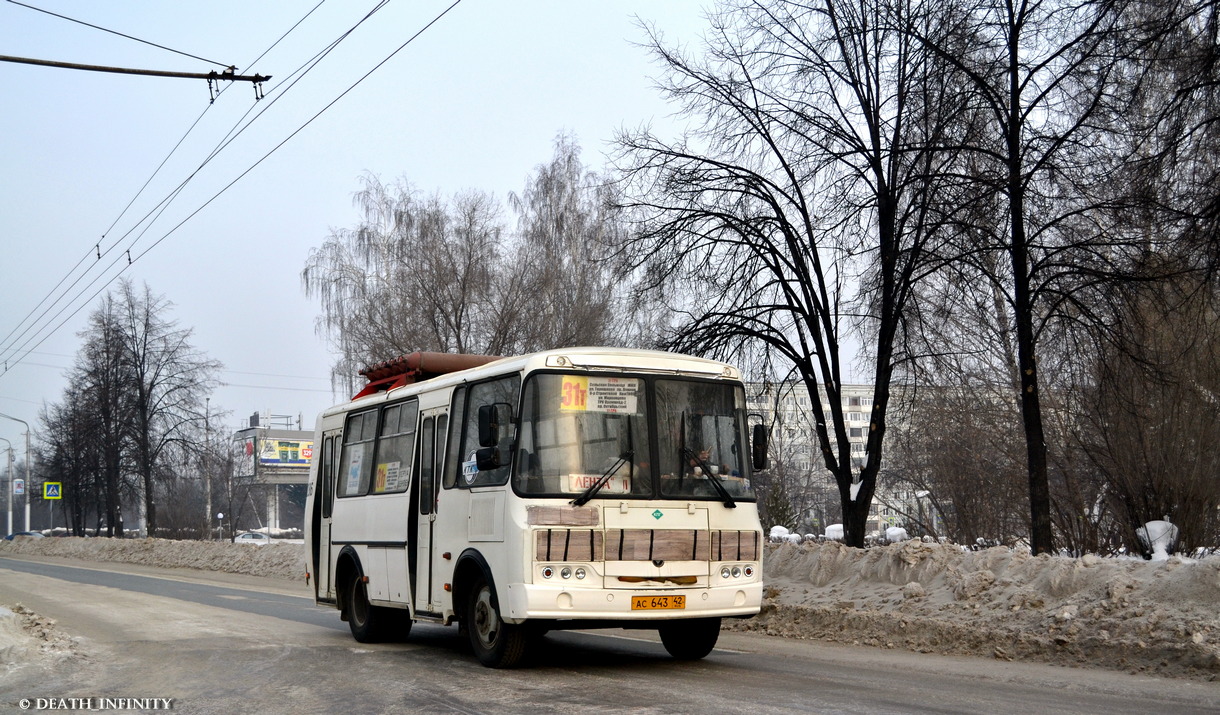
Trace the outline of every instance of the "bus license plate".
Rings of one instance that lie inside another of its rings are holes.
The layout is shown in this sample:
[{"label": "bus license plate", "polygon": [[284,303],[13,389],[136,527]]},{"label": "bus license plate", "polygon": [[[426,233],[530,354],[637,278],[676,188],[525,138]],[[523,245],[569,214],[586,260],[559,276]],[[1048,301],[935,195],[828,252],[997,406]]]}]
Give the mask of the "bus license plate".
[{"label": "bus license plate", "polygon": [[632,596],[631,605],[632,610],[675,609],[685,609],[685,595],[669,595],[667,596]]}]

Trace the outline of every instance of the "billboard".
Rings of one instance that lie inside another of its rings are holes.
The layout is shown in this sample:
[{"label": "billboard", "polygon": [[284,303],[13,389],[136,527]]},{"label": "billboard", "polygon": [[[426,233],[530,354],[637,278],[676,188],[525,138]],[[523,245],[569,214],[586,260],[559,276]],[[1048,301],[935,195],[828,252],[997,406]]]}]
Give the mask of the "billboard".
[{"label": "billboard", "polygon": [[275,468],[308,468],[311,462],[313,451],[313,440],[299,440],[259,438],[258,461],[259,465]]}]

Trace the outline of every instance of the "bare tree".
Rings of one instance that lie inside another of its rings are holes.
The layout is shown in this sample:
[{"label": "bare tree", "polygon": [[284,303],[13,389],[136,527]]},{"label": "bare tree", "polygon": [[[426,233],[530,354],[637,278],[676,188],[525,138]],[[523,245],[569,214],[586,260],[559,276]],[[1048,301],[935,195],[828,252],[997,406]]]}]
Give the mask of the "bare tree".
[{"label": "bare tree", "polygon": [[111,295],[107,294],[90,317],[88,327],[79,335],[86,341],[77,357],[76,366],[64,399],[69,402],[81,400],[93,410],[88,415],[88,422],[68,422],[64,426],[70,428],[84,428],[78,438],[90,440],[97,448],[97,477],[94,482],[96,490],[98,524],[96,528],[99,534],[103,522],[108,536],[121,538],[125,535],[121,501],[130,488],[125,482],[124,448],[128,425],[126,409],[126,388],[130,383],[121,330],[119,309]]},{"label": "bare tree", "polygon": [[[670,307],[678,318],[662,345],[683,351],[729,357],[761,347],[782,372],[777,380],[799,379],[813,396],[823,387],[830,409],[814,404],[820,458],[837,482],[847,543],[861,545],[881,463],[891,379],[904,358],[902,323],[945,212],[934,211],[955,154],[945,148],[960,143],[962,97],[938,69],[938,61],[907,33],[891,29],[894,21],[917,24],[926,35],[936,34],[932,16],[915,14],[912,3],[759,0],[727,4],[715,15],[702,59],[666,47],[655,34],[649,42],[665,71],[662,90],[701,125],[681,142],[667,142],[645,131],[622,136],[623,167],[634,197],[627,205],[641,217],[641,231],[624,242],[623,251],[647,271],[644,290]],[[842,408],[843,345],[853,326],[868,337],[874,392],[866,455],[854,463]]]},{"label": "bare tree", "polygon": [[96,426],[93,416],[97,413],[92,393],[82,391],[72,400],[44,406],[40,416],[43,448],[38,461],[45,473],[56,475],[52,480],[62,482],[62,504],[68,530],[75,536],[85,536],[89,517],[100,518],[102,511],[101,501],[98,497],[102,490],[101,445],[95,436]]},{"label": "bare tree", "polygon": [[1116,518],[1119,540],[1132,551],[1142,551],[1136,530],[1149,520],[1168,519],[1180,528],[1180,546],[1185,550],[1214,546],[1220,537],[1220,487],[1214,478],[1220,469],[1220,456],[1214,447],[1220,440],[1220,313],[1215,293],[1200,289],[1199,282],[1182,280],[1174,284],[1147,286],[1131,293],[1124,317],[1125,330],[1141,349],[1133,351],[1107,346],[1096,363],[1096,377],[1088,394],[1083,449],[1103,478],[1105,504]]},{"label": "bare tree", "polygon": [[456,196],[450,206],[439,197],[423,198],[408,184],[387,185],[368,175],[354,200],[364,218],[354,229],[334,229],[320,248],[311,251],[301,278],[306,293],[321,302],[322,314],[318,320],[318,331],[330,337],[341,358],[334,375],[354,380],[358,367],[420,349],[466,352],[483,350],[491,346],[473,344],[469,324],[478,310],[490,303],[491,268],[499,263],[499,230],[496,223],[497,209],[489,196],[473,192]]},{"label": "bare tree", "polygon": [[581,163],[574,139],[560,135],[552,162],[539,166],[528,179],[524,192],[510,196],[518,227],[512,230],[502,222],[503,208],[489,195],[471,189],[446,200],[439,196],[424,198],[405,181],[391,186],[367,175],[355,201],[364,218],[354,229],[334,229],[320,248],[311,252],[301,276],[305,292],[322,303],[318,331],[330,337],[341,356],[333,374],[350,379],[360,366],[419,350],[492,354],[507,354],[579,344],[600,344],[621,338],[632,317],[611,264],[600,259],[600,247],[623,231],[623,221],[608,199],[611,188]]},{"label": "bare tree", "polygon": [[141,489],[145,525],[148,535],[155,536],[157,531],[158,472],[164,468],[163,457],[171,445],[194,440],[203,421],[202,410],[204,399],[215,385],[220,363],[206,358],[190,342],[192,330],[180,328],[165,315],[171,307],[164,297],[154,295],[146,284],[139,294],[128,280],[119,285],[119,305],[127,382],[125,404],[129,417],[130,459]]},{"label": "bare tree", "polygon": [[189,343],[190,334],[165,317],[170,305],[146,288],[138,294],[130,282],[122,282],[116,295],[109,292],[91,315],[88,326],[80,334],[84,341],[61,404],[48,407],[42,415],[50,462],[57,466],[63,482],[69,521],[74,531],[83,532],[90,511],[98,519],[93,529],[121,538],[125,532],[124,503],[141,505],[150,535],[157,532],[156,500],[176,474],[178,466],[168,463],[170,445],[189,443],[201,418],[198,407],[213,384],[218,364],[199,354]]},{"label": "bare tree", "polygon": [[517,338],[505,340],[520,351],[539,346],[570,346],[604,341],[622,344],[631,341],[630,326],[622,318],[631,312],[628,304],[629,276],[620,272],[617,266],[607,260],[608,248],[621,243],[628,226],[617,207],[616,187],[585,167],[580,158],[580,149],[573,137],[561,134],[556,139],[554,156],[549,163],[538,166],[527,179],[523,192],[509,195],[509,205],[517,217],[517,236],[522,249],[510,267],[524,279],[522,289],[533,298],[522,303],[530,315],[516,321]]},{"label": "bare tree", "polygon": [[1051,551],[1053,540],[1043,397],[1047,341],[1061,339],[1078,325],[1103,330],[1113,318],[1098,301],[1113,284],[1141,277],[1142,257],[1149,249],[1148,236],[1126,228],[1123,215],[1132,198],[1114,179],[1126,159],[1112,133],[1114,121],[1130,103],[1135,85],[1119,59],[1133,47],[1133,26],[1125,20],[1124,3],[1047,0],[969,0],[946,8],[958,26],[956,43],[921,37],[922,42],[954,68],[960,82],[974,93],[984,122],[967,145],[971,152],[969,179],[976,185],[976,200],[989,207],[1002,198],[1002,212],[976,211],[957,231],[962,241],[955,285],[969,293],[972,285],[1001,296],[1011,323],[1011,354],[1014,359],[1026,447],[1032,548],[1036,554]]},{"label": "bare tree", "polygon": [[944,535],[957,543],[972,544],[979,540],[1010,542],[1027,534],[1027,492],[1022,470],[1023,457],[1020,442],[1012,437],[1019,432],[1020,412],[1008,390],[989,390],[978,385],[942,387],[925,385],[917,391],[901,428],[896,430],[895,449],[890,469],[894,484],[918,495],[914,502],[917,509],[926,505],[921,524],[923,530],[935,533],[932,517],[939,513],[944,525]]}]

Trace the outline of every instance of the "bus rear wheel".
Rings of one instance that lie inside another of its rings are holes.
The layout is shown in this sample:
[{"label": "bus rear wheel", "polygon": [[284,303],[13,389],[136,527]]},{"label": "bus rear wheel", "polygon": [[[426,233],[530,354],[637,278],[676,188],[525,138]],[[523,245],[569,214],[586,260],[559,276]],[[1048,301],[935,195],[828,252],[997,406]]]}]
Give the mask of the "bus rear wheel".
[{"label": "bus rear wheel", "polygon": [[367,643],[381,642],[389,640],[405,640],[409,634],[412,623],[408,611],[375,606],[370,604],[367,594],[367,585],[362,577],[357,576],[351,580],[344,606],[348,623],[353,636],[358,642]]},{"label": "bus rear wheel", "polygon": [[671,656],[679,660],[697,660],[706,657],[714,648],[718,639],[721,623],[721,618],[700,618],[696,619],[682,619],[662,623],[659,627],[659,635],[664,646]]},{"label": "bus rear wheel", "polygon": [[496,596],[485,576],[479,575],[469,593],[465,617],[465,626],[475,655],[484,666],[495,668],[514,668],[525,659],[530,639],[526,626],[505,623],[501,618]]}]

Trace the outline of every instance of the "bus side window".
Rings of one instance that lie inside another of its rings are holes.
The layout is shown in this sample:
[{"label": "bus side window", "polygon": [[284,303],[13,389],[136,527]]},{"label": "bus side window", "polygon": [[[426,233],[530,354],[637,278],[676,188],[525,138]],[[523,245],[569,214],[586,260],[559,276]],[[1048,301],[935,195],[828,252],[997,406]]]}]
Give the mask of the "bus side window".
[{"label": "bus side window", "polygon": [[450,489],[456,486],[458,472],[463,458],[460,453],[461,431],[465,409],[465,403],[467,390],[464,385],[455,390],[451,409],[452,419],[449,426],[443,473],[443,485],[445,489]]},{"label": "bus side window", "polygon": [[[520,377],[514,374],[499,379],[473,384],[469,390],[469,404],[462,417],[455,416],[453,423],[456,428],[460,420],[464,422],[462,446],[459,453],[449,460],[464,462],[460,487],[504,485],[508,480],[515,439],[516,412],[519,403]],[[497,405],[497,413],[503,412],[507,421],[499,424],[498,439],[495,448],[499,450],[502,467],[473,471],[474,453],[481,447],[478,414],[481,406]]]},{"label": "bus side window", "polygon": [[418,401],[412,400],[385,407],[382,414],[380,436],[377,441],[376,462],[371,493],[376,494],[406,492],[410,484],[412,463],[415,452],[415,435],[418,417]]},{"label": "bus side window", "polygon": [[365,494],[370,486],[377,421],[377,410],[370,411],[349,415],[344,432],[344,442],[340,471],[337,477],[337,493],[338,497],[361,495]]}]

